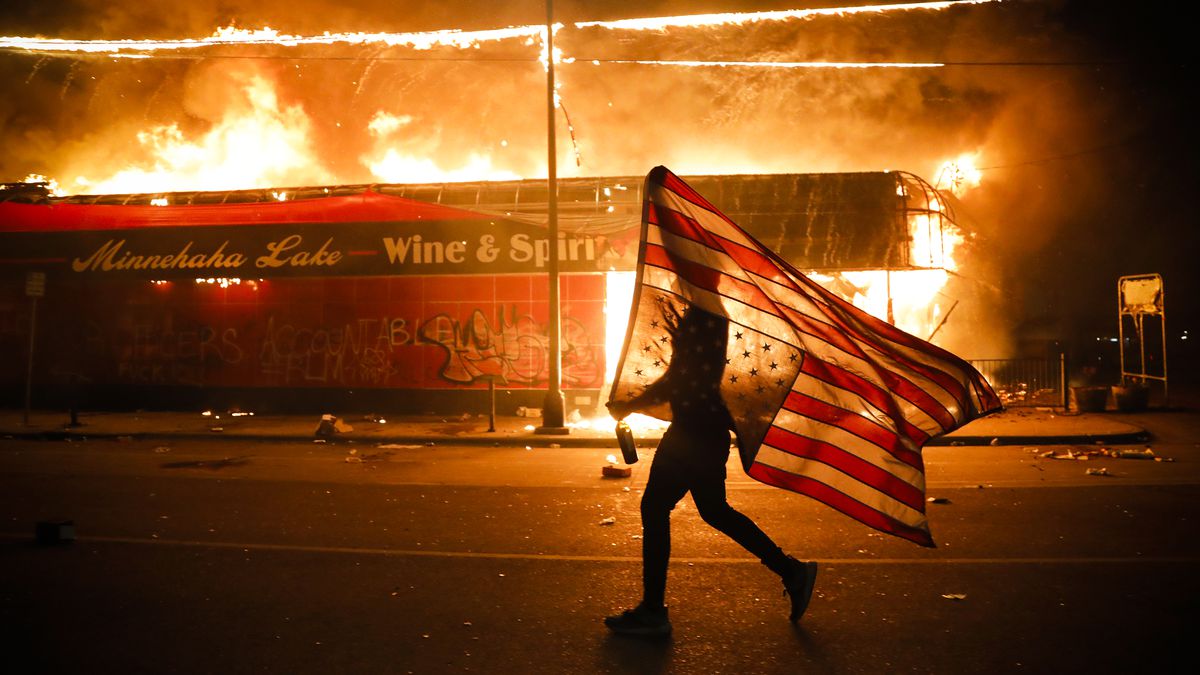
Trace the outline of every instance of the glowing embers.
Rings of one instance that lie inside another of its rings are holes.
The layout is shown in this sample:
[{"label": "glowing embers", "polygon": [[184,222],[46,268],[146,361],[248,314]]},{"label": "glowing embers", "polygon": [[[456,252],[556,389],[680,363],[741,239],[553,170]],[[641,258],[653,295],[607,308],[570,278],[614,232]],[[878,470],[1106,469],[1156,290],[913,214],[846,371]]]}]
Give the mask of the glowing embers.
[{"label": "glowing embers", "polygon": [[195,278],[194,283],[198,285],[214,285],[224,289],[233,286],[239,286],[243,285],[252,290],[258,290],[260,280],[243,280],[239,278]]}]

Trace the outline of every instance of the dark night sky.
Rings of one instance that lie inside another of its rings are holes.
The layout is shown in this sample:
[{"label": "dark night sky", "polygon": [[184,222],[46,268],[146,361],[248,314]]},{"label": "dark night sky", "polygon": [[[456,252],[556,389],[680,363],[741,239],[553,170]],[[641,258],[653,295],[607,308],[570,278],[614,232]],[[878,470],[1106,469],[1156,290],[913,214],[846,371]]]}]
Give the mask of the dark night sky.
[{"label": "dark night sky", "polygon": [[[674,110],[685,132],[746,147],[743,162],[757,159],[776,171],[907,169],[931,179],[935,159],[980,149],[983,184],[962,197],[960,209],[980,235],[978,242],[998,264],[995,281],[1007,290],[1013,322],[1065,338],[1115,332],[1115,283],[1121,274],[1160,272],[1165,276],[1171,335],[1188,329],[1196,342],[1200,277],[1193,269],[1200,242],[1190,200],[1197,183],[1193,119],[1183,96],[1194,80],[1184,23],[1175,5],[1071,1],[995,3],[918,18],[825,19],[790,28],[753,28],[699,45],[685,33],[609,42],[592,34],[565,38],[576,54],[690,58],[874,60],[932,60],[1010,65],[961,65],[914,75],[847,74],[828,76],[697,75],[659,69],[615,80],[563,68],[564,90],[589,164],[583,174],[641,173],[657,162],[687,171],[686,142],[653,125]],[[7,1],[0,15],[0,34],[87,38],[200,37],[219,25],[271,26],[285,32],[481,29],[544,21],[542,2],[291,1],[201,0],[163,14],[158,3],[69,0],[55,3]],[[161,122],[171,114],[204,117],[186,106],[172,108],[173,97],[197,89],[204,63],[185,64],[155,87],[111,84],[90,89],[86,77],[107,75],[93,64],[75,70],[61,63],[0,53],[0,136],[9,150],[0,161],[0,180],[18,180],[28,172],[66,172],[97,134],[131,114],[112,114],[107,100],[154,100],[135,109],[138,123]],[[556,18],[565,21],[858,4],[692,0],[629,2],[557,2]],[[437,115],[476,140],[493,132],[494,124],[472,128],[482,111],[498,119],[528,117],[530,110],[507,111],[493,101],[481,107],[465,96],[438,104]],[[392,107],[420,119],[421,105],[410,98]],[[308,91],[307,110],[320,119],[322,104]],[[679,103],[661,93],[674,86],[687,93]],[[329,158],[334,175],[347,166]]]}]

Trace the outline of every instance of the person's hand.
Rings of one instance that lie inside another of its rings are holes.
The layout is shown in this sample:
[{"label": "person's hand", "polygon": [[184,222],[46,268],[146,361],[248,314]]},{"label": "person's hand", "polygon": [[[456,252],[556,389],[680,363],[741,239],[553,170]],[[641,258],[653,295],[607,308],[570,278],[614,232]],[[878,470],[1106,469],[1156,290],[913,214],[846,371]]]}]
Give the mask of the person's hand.
[{"label": "person's hand", "polygon": [[618,421],[622,419],[628,415],[630,411],[627,407],[627,405],[616,401],[609,401],[606,406],[611,416]]}]

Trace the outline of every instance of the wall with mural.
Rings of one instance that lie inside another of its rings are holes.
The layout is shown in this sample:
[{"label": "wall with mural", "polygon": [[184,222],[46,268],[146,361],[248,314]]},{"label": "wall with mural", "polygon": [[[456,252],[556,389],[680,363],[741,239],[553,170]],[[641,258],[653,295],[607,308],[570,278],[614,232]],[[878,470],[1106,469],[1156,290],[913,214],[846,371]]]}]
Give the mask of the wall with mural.
[{"label": "wall with mural", "polygon": [[[423,390],[501,387],[513,389],[546,387],[548,360],[546,276],[518,275],[278,278],[225,285],[184,280],[52,280],[37,308],[36,381],[63,384],[81,375],[92,387],[103,385],[226,388],[378,388]],[[604,276],[592,273],[561,276],[563,388],[600,389],[604,376]],[[0,365],[0,379],[7,388],[24,384],[30,303],[20,283],[5,283],[0,292],[0,346],[7,355]]]}]

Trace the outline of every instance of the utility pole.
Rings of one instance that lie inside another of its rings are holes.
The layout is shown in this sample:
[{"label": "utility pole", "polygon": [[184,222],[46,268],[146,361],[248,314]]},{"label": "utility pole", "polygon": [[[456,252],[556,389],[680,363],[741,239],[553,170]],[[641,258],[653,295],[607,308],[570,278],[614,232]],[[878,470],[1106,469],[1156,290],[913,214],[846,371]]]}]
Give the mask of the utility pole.
[{"label": "utility pole", "polygon": [[549,343],[549,366],[547,390],[543,406],[543,424],[535,430],[540,434],[568,434],[570,429],[565,426],[565,403],[561,388],[561,350],[559,284],[557,171],[556,156],[556,110],[554,69],[553,24],[553,0],[546,0],[546,42],[548,169],[548,204],[547,221],[549,250],[548,267],[549,295],[549,322],[547,327]]}]

